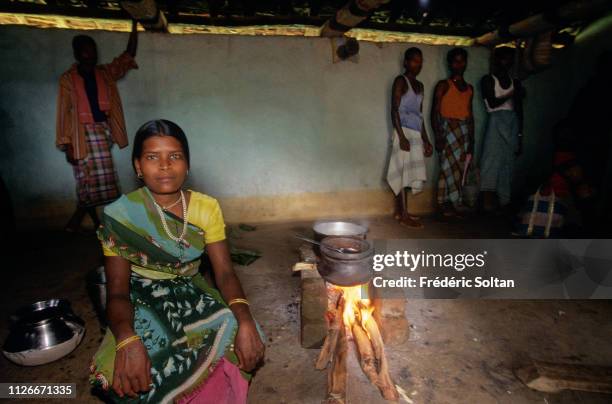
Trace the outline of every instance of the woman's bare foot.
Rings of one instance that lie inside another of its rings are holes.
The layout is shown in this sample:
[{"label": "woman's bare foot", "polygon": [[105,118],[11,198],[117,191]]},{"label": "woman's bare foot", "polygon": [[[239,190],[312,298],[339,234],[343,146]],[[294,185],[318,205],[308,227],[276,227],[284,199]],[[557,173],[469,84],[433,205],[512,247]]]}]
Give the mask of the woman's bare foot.
[{"label": "woman's bare foot", "polygon": [[442,217],[449,218],[456,216],[456,212],[452,206],[453,205],[446,204],[445,205],[441,207],[439,212]]},{"label": "woman's bare foot", "polygon": [[424,227],[422,223],[417,220],[413,219],[410,215],[406,215],[401,218],[400,223],[402,225],[413,228],[422,228]]},{"label": "woman's bare foot", "polygon": [[394,215],[394,219],[400,221],[403,217],[407,217],[414,221],[418,221],[422,219],[421,218],[420,216],[413,215],[406,213],[403,214],[399,212],[395,212]]}]

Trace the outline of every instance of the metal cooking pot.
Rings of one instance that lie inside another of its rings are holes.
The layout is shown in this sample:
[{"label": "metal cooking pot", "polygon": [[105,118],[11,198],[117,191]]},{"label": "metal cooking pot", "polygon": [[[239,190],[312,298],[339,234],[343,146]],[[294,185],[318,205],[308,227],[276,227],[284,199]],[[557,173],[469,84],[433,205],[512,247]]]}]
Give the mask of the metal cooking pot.
[{"label": "metal cooking pot", "polygon": [[100,324],[103,328],[107,326],[106,317],[106,283],[105,270],[104,265],[91,270],[87,276],[87,289],[97,315]]},{"label": "metal cooking pot", "polygon": [[319,221],[314,224],[313,229],[316,241],[321,241],[327,237],[349,237],[361,239],[365,239],[368,229],[366,226],[350,222],[342,221]]},{"label": "metal cooking pot", "polygon": [[17,310],[10,318],[11,325],[9,335],[3,347],[3,353],[7,358],[16,363],[29,366],[47,363],[58,359],[70,353],[80,343],[85,331],[84,322],[74,314],[68,301],[63,299],[53,299],[45,301],[40,301]]},{"label": "metal cooking pot", "polygon": [[[373,260],[374,250],[371,244],[367,241],[359,239],[347,237],[327,237],[322,240],[321,255],[317,268],[320,274],[326,281],[339,286],[354,286],[364,284],[370,281],[373,276]],[[325,248],[326,245],[335,248],[340,248],[355,251],[350,253],[342,253]]]}]

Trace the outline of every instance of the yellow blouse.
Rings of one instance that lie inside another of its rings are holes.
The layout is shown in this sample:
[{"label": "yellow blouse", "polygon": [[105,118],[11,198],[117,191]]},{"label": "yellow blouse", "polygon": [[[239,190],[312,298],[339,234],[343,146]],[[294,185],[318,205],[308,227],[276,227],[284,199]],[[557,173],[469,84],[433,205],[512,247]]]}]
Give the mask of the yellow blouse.
[{"label": "yellow blouse", "polygon": [[[212,197],[195,191],[189,190],[191,196],[188,207],[187,214],[187,218],[188,222],[202,229],[204,233],[205,244],[209,244],[226,239],[225,229],[225,225],[221,210],[218,201]],[[103,246],[103,252],[105,256],[116,256],[118,255]]]}]

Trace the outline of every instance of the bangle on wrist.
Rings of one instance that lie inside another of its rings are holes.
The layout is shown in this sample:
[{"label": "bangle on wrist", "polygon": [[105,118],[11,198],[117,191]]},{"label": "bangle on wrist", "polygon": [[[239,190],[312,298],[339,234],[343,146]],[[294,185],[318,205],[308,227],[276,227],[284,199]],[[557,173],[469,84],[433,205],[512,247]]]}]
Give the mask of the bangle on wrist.
[{"label": "bangle on wrist", "polygon": [[231,299],[228,303],[228,307],[230,307],[234,304],[246,304],[248,307],[250,304],[247,299],[241,298],[233,298],[235,299]]},{"label": "bangle on wrist", "polygon": [[136,335],[133,335],[133,336],[123,339],[123,340],[116,344],[115,350],[118,351],[129,344],[133,342],[137,341],[141,339],[140,336]]}]

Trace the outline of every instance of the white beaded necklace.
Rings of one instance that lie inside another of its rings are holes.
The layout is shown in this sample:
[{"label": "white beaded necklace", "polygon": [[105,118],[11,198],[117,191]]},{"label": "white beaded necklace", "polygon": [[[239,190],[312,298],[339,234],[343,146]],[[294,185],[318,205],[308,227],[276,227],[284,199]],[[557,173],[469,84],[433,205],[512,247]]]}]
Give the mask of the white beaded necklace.
[{"label": "white beaded necklace", "polygon": [[181,234],[177,237],[173,235],[170,231],[165,217],[164,210],[155,200],[151,195],[154,204],[157,210],[161,220],[164,229],[169,238],[181,245],[184,238],[186,234],[187,228],[187,203],[186,205],[184,194],[182,190],[180,190],[180,201],[182,206],[183,220],[183,226]]}]

